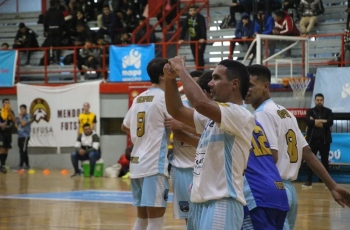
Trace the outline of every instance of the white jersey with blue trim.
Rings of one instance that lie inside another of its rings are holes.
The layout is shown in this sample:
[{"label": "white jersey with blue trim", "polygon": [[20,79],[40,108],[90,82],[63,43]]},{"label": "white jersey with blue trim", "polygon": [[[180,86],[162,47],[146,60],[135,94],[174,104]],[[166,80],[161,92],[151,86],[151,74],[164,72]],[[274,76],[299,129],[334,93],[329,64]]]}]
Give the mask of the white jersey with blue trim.
[{"label": "white jersey with blue trim", "polygon": [[[178,141],[174,137],[173,144],[173,154],[171,162],[172,165],[178,168],[193,168],[194,166],[194,161],[196,154],[196,148],[191,145]],[[183,101],[184,106],[191,108],[190,103],[187,98],[182,98],[182,103]]]},{"label": "white jersey with blue trim", "polygon": [[263,126],[265,133],[270,144],[270,148],[278,151],[278,160],[276,164],[278,170],[282,179],[291,181],[296,180],[302,160],[302,151],[304,147],[308,145],[300,130],[296,119],[294,115],[282,106],[274,103],[272,99],[268,99],[257,108],[254,115],[256,120]]},{"label": "white jersey with blue trim", "polygon": [[130,166],[130,178],[139,178],[159,174],[168,176],[168,169],[167,171],[168,163],[167,155],[168,149],[168,139],[169,133],[164,125],[166,117],[171,117],[166,110],[164,91],[158,88],[150,88],[135,98],[132,105],[123,121],[124,126],[130,129],[131,140],[134,145],[131,155]]},{"label": "white jersey with blue trim", "polygon": [[218,103],[221,113],[221,124],[216,123],[208,118],[204,117],[195,111],[194,116],[194,122],[198,133],[203,133],[198,145],[194,167],[194,176],[191,194],[191,202],[201,203],[210,200],[216,200],[230,197],[236,199],[244,205],[246,204],[243,193],[243,176],[247,163],[251,146],[252,133],[255,126],[255,122],[253,116],[248,110],[241,106],[230,103]]}]

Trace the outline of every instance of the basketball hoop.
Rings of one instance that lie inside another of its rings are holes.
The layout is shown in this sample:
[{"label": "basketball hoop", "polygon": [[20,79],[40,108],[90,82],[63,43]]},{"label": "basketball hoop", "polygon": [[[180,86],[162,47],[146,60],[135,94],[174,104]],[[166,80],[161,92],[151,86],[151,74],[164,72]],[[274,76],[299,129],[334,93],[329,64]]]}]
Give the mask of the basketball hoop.
[{"label": "basketball hoop", "polygon": [[293,97],[296,99],[303,99],[307,88],[311,80],[311,78],[308,78],[302,77],[300,78],[290,78],[289,80],[289,84],[291,87],[293,91]]}]

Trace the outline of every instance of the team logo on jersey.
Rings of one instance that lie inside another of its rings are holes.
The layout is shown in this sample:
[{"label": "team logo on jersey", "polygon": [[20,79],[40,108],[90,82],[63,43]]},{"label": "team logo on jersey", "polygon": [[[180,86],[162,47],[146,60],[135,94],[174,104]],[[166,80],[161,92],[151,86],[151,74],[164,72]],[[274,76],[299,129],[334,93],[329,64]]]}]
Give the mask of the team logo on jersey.
[{"label": "team logo on jersey", "polygon": [[169,190],[167,189],[165,189],[164,194],[164,201],[168,201],[168,196]]},{"label": "team logo on jersey", "polygon": [[343,85],[342,90],[341,97],[344,99],[348,97],[349,95],[350,97],[350,83],[347,83]]},{"label": "team logo on jersey", "polygon": [[184,212],[188,212],[189,210],[189,202],[185,201],[179,201],[179,206],[181,211]]},{"label": "team logo on jersey", "polygon": [[50,120],[51,112],[49,104],[43,99],[41,98],[37,98],[33,100],[30,106],[30,114],[33,118],[33,120],[37,123],[39,123],[40,120],[44,120],[47,122],[51,121]]}]

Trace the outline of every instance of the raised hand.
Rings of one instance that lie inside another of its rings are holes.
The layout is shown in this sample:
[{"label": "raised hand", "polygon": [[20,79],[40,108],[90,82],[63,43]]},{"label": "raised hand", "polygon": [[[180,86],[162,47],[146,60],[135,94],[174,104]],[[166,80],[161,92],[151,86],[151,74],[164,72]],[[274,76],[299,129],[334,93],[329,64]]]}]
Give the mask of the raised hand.
[{"label": "raised hand", "polygon": [[169,59],[169,63],[173,70],[178,73],[184,68],[185,68],[185,58],[186,60],[185,56],[176,56],[176,57]]},{"label": "raised hand", "polygon": [[177,72],[174,71],[170,64],[168,64],[168,63],[164,65],[163,70],[165,78],[168,79],[173,80],[171,79],[176,79],[178,75]]}]

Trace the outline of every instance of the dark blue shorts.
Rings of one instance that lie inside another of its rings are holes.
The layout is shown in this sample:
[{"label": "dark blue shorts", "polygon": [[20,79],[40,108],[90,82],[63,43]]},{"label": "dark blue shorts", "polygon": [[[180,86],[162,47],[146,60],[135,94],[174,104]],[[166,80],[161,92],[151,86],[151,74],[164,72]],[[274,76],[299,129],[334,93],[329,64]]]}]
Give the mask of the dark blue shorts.
[{"label": "dark blue shorts", "polygon": [[[250,211],[249,211],[249,215],[245,216],[243,227],[242,229],[267,230],[283,230],[284,223],[287,213],[287,211],[282,211],[277,209],[267,208],[257,207]],[[247,213],[246,211],[248,210],[245,210],[245,214]],[[246,219],[250,218],[250,220]]]}]

